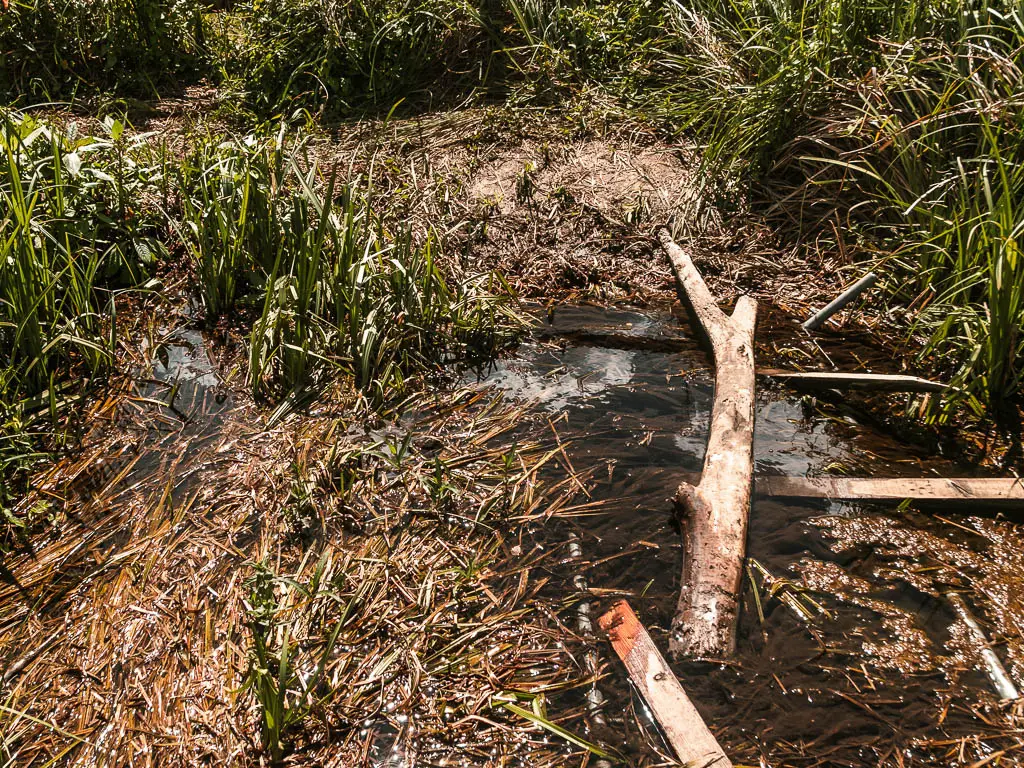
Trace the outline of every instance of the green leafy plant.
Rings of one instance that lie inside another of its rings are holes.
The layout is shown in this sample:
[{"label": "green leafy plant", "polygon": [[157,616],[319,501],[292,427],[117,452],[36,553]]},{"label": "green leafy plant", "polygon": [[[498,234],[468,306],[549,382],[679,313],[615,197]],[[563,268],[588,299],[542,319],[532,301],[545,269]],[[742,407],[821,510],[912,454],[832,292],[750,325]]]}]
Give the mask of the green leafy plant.
[{"label": "green leafy plant", "polygon": [[1006,414],[1021,392],[1022,271],[1016,250],[1022,219],[1020,130],[1022,73],[1018,55],[1024,40],[1024,20],[1016,3],[906,0],[880,4],[863,0],[801,0],[798,4],[750,1],[722,5],[702,0],[687,0],[669,11],[676,34],[653,43],[662,54],[639,56],[628,94],[640,108],[675,130],[694,134],[703,145],[703,197],[720,206],[747,194],[793,238],[806,243],[843,221],[843,250],[857,253],[885,276],[891,300],[913,308],[906,327],[925,358],[954,379],[954,396],[933,400],[932,418],[947,419],[965,402],[978,413]]},{"label": "green leafy plant", "polygon": [[242,690],[250,692],[259,706],[262,745],[276,764],[283,758],[291,736],[318,706],[322,706],[334,693],[329,687],[323,688],[324,675],[345,620],[345,615],[327,633],[321,633],[322,603],[332,595],[326,580],[328,561],[322,557],[306,583],[276,576],[261,564],[247,582],[250,595],[246,605],[251,636],[250,659]]},{"label": "green leafy plant", "polygon": [[198,272],[200,291],[208,319],[212,319],[233,308],[239,298],[261,282],[280,252],[281,244],[277,241],[281,231],[277,205],[271,194],[285,176],[283,137],[272,140],[258,140],[252,136],[240,141],[202,142],[192,156],[176,169],[176,183],[181,206],[181,224],[176,228]]},{"label": "green leafy plant", "polygon": [[85,95],[94,96],[104,89],[114,89],[126,95],[153,95],[161,85],[198,69],[202,44],[201,16],[203,5],[177,0],[12,0],[0,14],[0,48],[4,53],[4,64],[0,69],[0,92],[10,101],[28,97],[37,100],[51,100]]},{"label": "green leafy plant", "polygon": [[244,77],[247,96],[256,109],[264,112],[304,106],[325,106],[336,111],[369,104],[388,107],[417,90],[433,92],[441,80],[452,78],[452,63],[482,30],[474,24],[470,5],[434,0],[388,0],[373,3],[308,0],[250,0],[237,6],[236,16],[245,33],[232,36],[224,66],[230,75]]},{"label": "green leafy plant", "polygon": [[197,269],[200,291],[208,317],[214,317],[245,301],[259,308],[249,339],[249,384],[258,398],[291,401],[305,391],[313,391],[334,375],[345,374],[376,404],[403,392],[410,377],[442,373],[446,367],[491,355],[516,339],[522,324],[511,308],[511,290],[497,275],[473,276],[454,282],[438,266],[433,236],[417,244],[408,230],[392,234],[371,207],[370,185],[358,178],[342,185],[334,173],[325,179],[302,156],[302,141],[285,151],[283,136],[270,142],[249,138],[198,150],[178,177],[182,221],[176,225]]},{"label": "green leafy plant", "polygon": [[9,111],[0,114],[0,471],[5,474],[5,487],[0,490],[0,506],[11,500],[17,469],[26,467],[63,442],[65,417],[88,383],[106,374],[112,364],[118,336],[118,296],[123,290],[140,285],[160,248],[152,229],[154,219],[133,207],[135,198],[151,184],[141,138],[126,139],[120,122],[106,122],[107,137],[79,137],[73,125],[60,130],[28,116]]}]

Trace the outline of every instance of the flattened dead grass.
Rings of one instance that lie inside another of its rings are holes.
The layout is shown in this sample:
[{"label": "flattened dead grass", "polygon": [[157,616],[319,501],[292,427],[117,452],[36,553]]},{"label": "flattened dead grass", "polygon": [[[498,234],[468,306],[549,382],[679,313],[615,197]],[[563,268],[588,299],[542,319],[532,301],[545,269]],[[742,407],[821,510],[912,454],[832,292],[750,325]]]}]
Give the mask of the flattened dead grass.
[{"label": "flattened dead grass", "polygon": [[[523,426],[523,412],[471,391],[423,399],[415,420],[379,419],[358,410],[344,392],[318,415],[296,416],[269,430],[251,407],[183,386],[178,394],[193,400],[170,411],[151,393],[127,391],[98,405],[91,419],[100,425],[78,458],[62,462],[40,480],[27,504],[47,500],[58,522],[49,537],[8,562],[15,581],[0,588],[0,657],[5,668],[0,753],[6,765],[270,765],[275,752],[290,765],[386,764],[392,757],[419,764],[543,765],[561,763],[574,747],[502,708],[500,695],[542,695],[585,684],[591,677],[574,651],[583,641],[558,619],[564,604],[542,595],[546,554],[519,539],[525,522],[541,523],[566,507],[580,488],[578,480],[545,489],[536,480],[540,466],[560,459],[558,449],[514,442],[510,432]],[[268,735],[267,702],[256,695],[260,682],[279,694],[289,720],[280,733]],[[546,715],[573,731],[581,727],[580,710]],[[253,653],[257,633],[270,658]]]}]

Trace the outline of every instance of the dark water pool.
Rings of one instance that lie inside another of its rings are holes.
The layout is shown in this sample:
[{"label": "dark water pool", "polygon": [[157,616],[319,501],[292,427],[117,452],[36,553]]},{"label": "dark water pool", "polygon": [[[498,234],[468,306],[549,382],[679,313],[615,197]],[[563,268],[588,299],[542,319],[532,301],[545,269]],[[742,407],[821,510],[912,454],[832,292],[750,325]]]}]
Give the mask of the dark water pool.
[{"label": "dark water pool", "polygon": [[[750,518],[748,552],[771,575],[816,588],[805,595],[783,587],[806,606],[820,605],[828,612],[807,623],[771,594],[758,577],[746,585],[738,655],[726,664],[684,663],[675,666],[686,688],[736,763],[783,765],[958,765],[957,739],[970,738],[981,755],[999,750],[998,737],[977,713],[996,704],[987,682],[957,629],[957,618],[943,596],[945,572],[928,565],[986,547],[967,516],[928,517],[913,510],[755,498]],[[700,472],[714,385],[708,361],[681,322],[672,316],[582,307],[558,308],[544,318],[536,339],[482,375],[482,383],[534,404],[535,413],[554,422],[576,472],[591,473],[590,496],[603,503],[590,514],[535,533],[538,546],[558,546],[557,538],[576,533],[582,554],[558,575],[566,592],[581,575],[602,607],[610,590],[624,593],[663,649],[676,598],[682,552],[670,500],[683,473]],[[849,415],[839,416],[783,389],[765,389],[759,392],[754,449],[757,474],[967,475],[971,470],[928,455],[926,449],[899,441]],[[639,762],[653,761],[662,747],[641,702],[631,694],[623,671],[604,646],[598,646],[610,675],[601,681],[606,727],[594,730]],[[836,532],[835,522],[856,521],[866,533]],[[898,533],[906,545],[885,546]],[[912,577],[903,570],[921,565]]]}]

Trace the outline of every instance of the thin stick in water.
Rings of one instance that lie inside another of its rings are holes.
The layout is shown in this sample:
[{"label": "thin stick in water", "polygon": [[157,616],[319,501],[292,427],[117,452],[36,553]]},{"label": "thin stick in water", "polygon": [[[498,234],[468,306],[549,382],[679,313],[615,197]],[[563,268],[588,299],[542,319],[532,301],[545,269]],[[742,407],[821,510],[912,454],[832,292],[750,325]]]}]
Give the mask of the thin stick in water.
[{"label": "thin stick in water", "polygon": [[859,297],[862,293],[875,284],[877,277],[875,273],[869,272],[835,299],[802,324],[802,328],[806,331],[813,331],[819,328],[835,314]]}]

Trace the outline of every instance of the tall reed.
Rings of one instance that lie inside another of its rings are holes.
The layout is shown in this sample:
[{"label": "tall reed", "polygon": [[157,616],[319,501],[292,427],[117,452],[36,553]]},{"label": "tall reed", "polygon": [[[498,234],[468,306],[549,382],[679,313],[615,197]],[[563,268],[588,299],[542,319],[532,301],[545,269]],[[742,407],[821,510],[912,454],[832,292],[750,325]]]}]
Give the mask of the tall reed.
[{"label": "tall reed", "polygon": [[922,356],[953,377],[957,392],[930,415],[944,420],[966,401],[978,412],[999,412],[1021,393],[1022,272],[1016,246],[1021,222],[1021,126],[1024,122],[1024,81],[1018,61],[1024,42],[1024,24],[1019,3],[913,0],[882,4],[863,0],[801,0],[797,3],[749,0],[723,5],[705,0],[679,0],[671,10],[675,32],[658,43],[664,55],[644,58],[639,69],[645,87],[632,94],[636,103],[668,126],[696,135],[702,143],[706,187],[715,203],[738,192],[748,194],[798,241],[817,241],[820,231],[841,222],[845,247],[883,271],[891,300],[913,308],[908,334],[923,338]]},{"label": "tall reed", "polygon": [[[140,284],[161,247],[152,234],[148,216],[135,208],[137,195],[149,182],[140,142],[125,136],[122,124],[108,119],[105,137],[78,136],[73,126],[61,129],[14,111],[0,111],[0,477],[0,512],[4,508],[29,465],[63,443],[70,403],[93,381],[110,371],[118,339],[118,293]],[[11,530],[7,524],[21,523],[6,513],[0,516],[0,553]]]},{"label": "tall reed", "polygon": [[273,140],[231,140],[197,152],[178,179],[182,221],[178,226],[197,272],[199,287],[208,316],[219,315],[242,303],[258,309],[249,338],[249,385],[257,398],[276,400],[314,389],[333,376],[346,375],[375,403],[404,392],[409,377],[442,373],[446,366],[493,353],[516,338],[520,322],[511,307],[509,287],[494,274],[453,279],[437,264],[435,239],[430,235],[418,243],[407,229],[390,230],[372,207],[371,183],[364,179],[339,180],[336,171],[325,178],[306,157],[301,139],[290,145],[283,133]]}]

